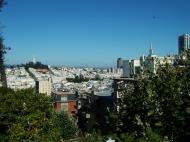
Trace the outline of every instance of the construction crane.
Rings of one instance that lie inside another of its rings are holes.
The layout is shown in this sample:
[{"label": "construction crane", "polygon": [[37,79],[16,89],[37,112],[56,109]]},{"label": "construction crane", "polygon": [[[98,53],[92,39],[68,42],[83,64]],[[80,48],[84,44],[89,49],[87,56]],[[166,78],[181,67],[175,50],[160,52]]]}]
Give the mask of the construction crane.
[{"label": "construction crane", "polygon": [[6,47],[4,46],[2,37],[0,37],[0,81],[2,85],[2,86],[7,87],[7,83],[5,70],[4,59],[4,54],[8,53],[7,52],[7,50],[11,50],[11,48],[10,47]]}]

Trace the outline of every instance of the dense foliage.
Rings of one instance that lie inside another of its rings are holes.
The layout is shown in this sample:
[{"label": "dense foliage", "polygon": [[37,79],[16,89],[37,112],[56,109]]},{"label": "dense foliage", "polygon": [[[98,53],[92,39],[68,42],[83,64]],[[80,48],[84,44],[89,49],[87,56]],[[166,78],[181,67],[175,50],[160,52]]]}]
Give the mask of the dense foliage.
[{"label": "dense foliage", "polygon": [[94,78],[92,78],[84,77],[81,73],[78,77],[78,75],[75,76],[75,78],[66,78],[67,81],[70,82],[78,83],[87,82],[90,80],[93,80],[98,81],[102,80],[99,74],[96,74]]},{"label": "dense foliage", "polygon": [[33,89],[22,90],[18,91],[14,91],[10,89],[2,88],[0,88],[0,122],[1,132],[0,130],[1,139],[0,141],[3,141],[7,139],[10,141],[16,141],[31,140],[36,141],[49,140],[53,140],[57,139],[57,130],[55,126],[53,125],[54,117],[52,103],[51,99],[47,97],[42,94],[36,94]]},{"label": "dense foliage", "polygon": [[43,94],[36,94],[33,89],[14,91],[10,89],[4,88],[0,88],[0,142],[7,141],[19,141],[17,142],[24,141],[59,141],[61,137],[65,139],[75,135],[77,128],[74,122],[68,117],[66,113],[61,112],[60,114],[55,113],[53,108],[53,104],[51,99]]},{"label": "dense foliage", "polygon": [[[133,94],[125,94],[126,96],[122,101],[122,107],[119,112],[114,112],[110,114],[110,132],[115,133],[107,137],[113,137],[116,141],[121,142],[162,142],[169,141],[184,142],[190,139],[190,73],[189,54],[187,54],[188,60],[184,61],[179,59],[174,66],[165,65],[167,67],[161,67],[158,71],[157,75],[147,74],[146,77],[139,80],[133,84],[135,88]],[[7,88],[0,88],[0,142],[9,141],[19,141],[60,141],[61,138],[66,139],[75,137],[78,131],[78,129],[76,125],[64,111],[58,114],[54,112],[52,99],[42,94],[36,94],[33,89],[14,91]],[[78,141],[83,142],[101,142],[106,139],[103,137],[94,133],[91,135],[83,137]],[[85,78],[81,75],[74,78],[67,78],[67,81],[77,83],[89,81],[89,78]],[[35,68],[41,68],[48,69],[48,66],[38,62],[35,64],[31,62],[25,65],[26,69],[30,67]],[[0,0],[0,10],[1,10],[6,0]],[[101,78],[97,75],[94,80],[100,80]],[[178,64],[185,66],[186,67],[179,67]]]},{"label": "dense foliage", "polygon": [[91,79],[86,77],[85,78],[82,74],[78,75],[80,76],[76,75],[75,78],[67,78],[65,79],[69,82],[79,83],[83,82],[87,82]]},{"label": "dense foliage", "polygon": [[167,65],[165,67],[161,67],[158,71],[157,75],[148,75],[144,78],[141,79],[134,84],[135,88],[133,94],[125,94],[126,96],[124,97],[122,107],[119,113],[113,113],[111,119],[112,125],[114,121],[116,133],[120,134],[126,132],[130,134],[133,134],[137,137],[144,137],[146,132],[147,128],[151,128],[154,131],[159,134],[163,137],[167,137],[169,140],[183,142],[190,138],[190,122],[189,124],[190,116],[190,70],[189,66],[184,67],[180,68]]},{"label": "dense foliage", "polygon": [[144,137],[138,138],[133,134],[125,133],[123,133],[119,135],[111,134],[113,135],[102,136],[96,133],[93,133],[85,137],[83,137],[78,141],[81,142],[105,142],[109,139],[112,139],[116,141],[114,142],[167,142],[167,140],[163,138],[154,132],[150,129],[147,129],[146,133]]},{"label": "dense foliage", "polygon": [[24,65],[20,65],[23,66],[27,69],[29,68],[42,69],[48,69],[48,66],[43,64],[40,62],[32,63],[34,62],[30,62]]},{"label": "dense foliage", "polygon": [[103,142],[103,138],[99,135],[95,133],[93,133],[84,137],[81,137],[79,141],[80,142]]},{"label": "dense foliage", "polygon": [[55,120],[55,124],[58,129],[60,133],[60,136],[64,139],[75,138],[77,136],[78,128],[76,123],[73,119],[73,121],[71,121],[72,117],[67,114],[67,113],[63,111],[59,113],[56,116]]}]

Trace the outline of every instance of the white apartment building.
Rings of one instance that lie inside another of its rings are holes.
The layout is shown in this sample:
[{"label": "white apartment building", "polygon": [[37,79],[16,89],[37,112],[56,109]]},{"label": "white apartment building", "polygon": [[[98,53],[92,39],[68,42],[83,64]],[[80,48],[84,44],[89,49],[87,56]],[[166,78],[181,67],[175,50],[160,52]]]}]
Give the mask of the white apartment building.
[{"label": "white apartment building", "polygon": [[52,91],[52,79],[50,78],[47,79],[39,80],[36,81],[36,92],[38,93],[42,93],[48,95],[46,96],[50,96]]},{"label": "white apartment building", "polygon": [[130,65],[131,69],[131,74],[134,75],[141,73],[140,72],[140,60],[138,59],[134,59],[136,60],[131,60],[131,67]]},{"label": "white apartment building", "polygon": [[157,69],[161,66],[165,66],[166,64],[173,65],[175,61],[176,56],[170,56],[160,57],[154,54],[153,48],[151,43],[148,56],[146,58],[143,54],[140,58],[141,59],[127,60],[123,60],[120,57],[117,61],[117,64],[121,59],[122,61],[122,65],[118,64],[121,66],[122,66],[123,70],[123,77],[129,78],[135,76],[133,75],[138,75],[143,74],[144,71],[149,71],[155,74],[157,73]]}]

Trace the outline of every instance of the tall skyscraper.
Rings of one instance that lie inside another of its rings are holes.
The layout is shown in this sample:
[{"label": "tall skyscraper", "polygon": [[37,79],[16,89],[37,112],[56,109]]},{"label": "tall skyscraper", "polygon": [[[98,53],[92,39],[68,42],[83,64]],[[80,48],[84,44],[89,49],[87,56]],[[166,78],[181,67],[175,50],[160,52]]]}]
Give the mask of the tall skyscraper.
[{"label": "tall skyscraper", "polygon": [[131,76],[131,63],[130,65],[131,61],[129,60],[123,60],[123,77],[130,78]]},{"label": "tall skyscraper", "polygon": [[152,44],[151,42],[149,52],[149,56],[152,56],[154,53]]},{"label": "tall skyscraper", "polygon": [[123,59],[122,58],[118,58],[117,61],[117,68],[123,68]]},{"label": "tall skyscraper", "polygon": [[180,54],[186,52],[190,47],[190,36],[188,34],[184,34],[180,36],[179,35],[178,42],[178,54]]}]

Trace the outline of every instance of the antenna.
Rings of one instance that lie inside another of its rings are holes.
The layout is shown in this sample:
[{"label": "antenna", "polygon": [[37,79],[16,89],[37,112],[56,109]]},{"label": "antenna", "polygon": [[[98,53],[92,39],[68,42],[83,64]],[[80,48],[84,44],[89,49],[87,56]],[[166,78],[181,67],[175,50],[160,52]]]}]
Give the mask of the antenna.
[{"label": "antenna", "polygon": [[7,50],[11,50],[11,48],[9,47],[5,47],[4,43],[3,45],[3,40],[1,36],[0,38],[0,81],[2,84],[2,86],[7,87],[7,83],[5,70],[4,59],[4,54],[8,53],[7,52]]}]

